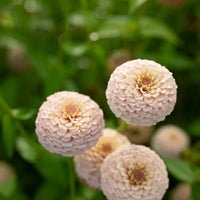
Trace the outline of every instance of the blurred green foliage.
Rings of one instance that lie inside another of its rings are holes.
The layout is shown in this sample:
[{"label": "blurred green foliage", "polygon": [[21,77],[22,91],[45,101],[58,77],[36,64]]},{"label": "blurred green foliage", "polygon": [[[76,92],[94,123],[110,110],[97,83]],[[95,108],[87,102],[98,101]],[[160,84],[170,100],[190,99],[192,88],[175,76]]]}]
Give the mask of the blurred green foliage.
[{"label": "blurred green foliage", "polygon": [[127,56],[119,52],[125,51],[131,59],[142,58],[155,60],[165,66],[172,71],[178,86],[178,100],[173,112],[165,121],[158,124],[158,126],[169,123],[176,124],[185,129],[192,138],[192,146],[184,154],[183,160],[164,159],[170,173],[170,188],[163,199],[169,199],[169,194],[174,185],[179,181],[185,181],[191,183],[193,200],[200,200],[199,188],[200,180],[200,145],[197,141],[200,137],[200,10],[199,0],[185,0],[184,4],[173,6],[166,6],[162,1],[150,0],[82,0],[78,1],[62,0],[53,1],[37,0],[0,0],[0,118],[1,122],[0,143],[0,159],[9,162],[16,172],[16,177],[0,187],[0,200],[25,200],[29,199],[38,200],[46,199],[51,200],[63,199],[87,200],[106,199],[101,192],[92,190],[85,186],[75,175],[71,159],[48,153],[38,142],[34,131],[35,127],[34,121],[38,109],[47,96],[57,91],[66,90],[76,91],[88,95],[100,105],[104,112],[107,126],[116,128],[118,121],[107,105],[105,94],[106,85],[112,71],[120,59]]}]

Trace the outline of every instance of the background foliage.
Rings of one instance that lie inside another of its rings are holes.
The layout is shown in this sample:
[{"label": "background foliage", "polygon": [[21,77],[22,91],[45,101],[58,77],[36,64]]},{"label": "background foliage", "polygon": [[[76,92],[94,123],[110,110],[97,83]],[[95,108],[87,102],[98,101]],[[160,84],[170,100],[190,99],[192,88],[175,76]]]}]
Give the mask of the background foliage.
[{"label": "background foliage", "polygon": [[156,127],[169,123],[175,124],[185,129],[191,137],[192,145],[185,153],[182,160],[172,159],[165,159],[170,175],[170,187],[163,199],[170,199],[169,194],[174,185],[180,181],[185,181],[191,183],[193,199],[199,200],[200,174],[200,123],[200,23],[200,7],[199,0],[187,0],[182,4],[174,6],[168,6],[155,0],[80,0],[76,1],[64,0],[51,1],[39,0],[0,0],[0,129],[0,159],[9,162],[16,172],[15,176],[0,187],[0,200],[25,200],[29,199],[38,200],[46,199],[51,200],[63,199],[87,200],[106,199],[101,192],[92,190],[81,183],[74,173],[71,159],[48,153],[38,142],[34,131],[36,114],[38,109],[47,96],[57,91],[66,90],[76,91],[88,95],[100,105],[104,112],[107,127],[117,128],[118,121],[107,105],[105,91],[110,74],[118,62],[128,59],[144,58],[153,60],[165,66],[172,71],[178,86],[178,100],[173,113]]}]

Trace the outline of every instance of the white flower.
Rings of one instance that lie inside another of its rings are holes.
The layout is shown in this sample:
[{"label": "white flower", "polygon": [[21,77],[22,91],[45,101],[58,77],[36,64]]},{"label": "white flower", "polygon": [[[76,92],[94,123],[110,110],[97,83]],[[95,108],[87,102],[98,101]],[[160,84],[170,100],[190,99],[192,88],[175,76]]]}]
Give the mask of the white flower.
[{"label": "white flower", "polygon": [[75,156],[75,168],[78,175],[83,182],[90,187],[94,189],[101,189],[100,180],[100,169],[103,162],[105,158],[119,147],[123,145],[129,145],[130,143],[126,137],[118,132],[112,129],[107,128],[103,130],[103,136],[101,136],[96,145],[82,154],[80,155]]},{"label": "white flower", "polygon": [[190,184],[186,183],[178,183],[180,184],[176,185],[171,194],[171,199],[174,200],[191,200],[190,196],[191,194],[191,189]]},{"label": "white flower", "polygon": [[168,174],[164,163],[156,153],[147,147],[140,145],[127,145],[119,148],[114,152],[107,156],[101,168],[101,185],[103,192],[109,200],[161,200],[166,191],[168,187]]},{"label": "white flower", "polygon": [[129,124],[143,126],[150,126],[155,124],[160,121],[164,120],[166,116],[170,114],[172,111],[176,102],[177,86],[171,72],[163,66],[153,61],[137,59],[132,61],[127,62],[121,65],[115,69],[111,76],[107,86],[106,95],[109,105],[114,114],[125,121]]},{"label": "white flower", "polygon": [[57,153],[66,156],[72,156],[80,154],[94,146],[98,140],[102,133],[104,126],[103,112],[96,103],[87,96],[74,92],[62,91],[64,92],[58,92],[48,97],[46,101],[42,105],[39,110],[38,115],[36,121],[36,133],[41,144],[48,150],[53,153]]},{"label": "white flower", "polygon": [[163,156],[176,157],[180,156],[180,155],[183,151],[185,149],[189,146],[190,142],[190,141],[189,137],[185,131],[177,126],[173,125],[167,125],[160,127],[156,132],[152,138],[151,143],[151,147],[159,154]]}]

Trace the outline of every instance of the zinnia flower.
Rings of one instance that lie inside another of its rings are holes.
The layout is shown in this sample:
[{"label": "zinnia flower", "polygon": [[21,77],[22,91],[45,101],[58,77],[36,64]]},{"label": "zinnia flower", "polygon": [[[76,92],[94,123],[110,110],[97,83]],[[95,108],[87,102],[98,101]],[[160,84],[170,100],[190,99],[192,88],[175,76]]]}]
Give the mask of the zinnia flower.
[{"label": "zinnia flower", "polygon": [[94,146],[98,140],[102,133],[104,126],[103,112],[96,103],[87,96],[80,94],[76,92],[62,91],[64,92],[58,92],[48,97],[46,101],[42,105],[39,110],[38,115],[36,121],[36,133],[38,136],[39,142],[48,150],[53,153],[57,153],[66,156],[72,156],[80,154]]},{"label": "zinnia flower", "polygon": [[191,189],[190,184],[186,183],[178,183],[180,184],[176,185],[171,194],[171,200],[191,200],[190,196],[191,194]]},{"label": "zinnia flower", "polygon": [[14,175],[15,174],[13,168],[7,163],[3,161],[0,161],[0,185],[12,178]]},{"label": "zinnia flower", "polygon": [[190,142],[190,141],[189,137],[185,131],[177,126],[173,125],[167,125],[160,127],[156,132],[154,136],[152,137],[151,144],[152,149],[153,149],[159,154],[163,156],[176,157],[180,156],[181,153],[189,146]]},{"label": "zinnia flower", "polygon": [[103,192],[109,200],[157,200],[161,200],[166,191],[168,187],[168,174],[164,163],[156,153],[147,147],[140,145],[127,145],[119,148],[105,159],[103,164],[101,168],[101,185]]},{"label": "zinnia flower", "polygon": [[83,182],[88,186],[94,189],[101,189],[100,182],[100,169],[103,162],[105,158],[119,147],[123,145],[129,145],[130,143],[128,139],[123,135],[116,131],[112,129],[107,128],[103,130],[103,136],[100,137],[96,145],[82,154],[83,155],[77,155],[74,160],[75,162],[75,168],[78,175]]},{"label": "zinnia flower", "polygon": [[127,62],[116,68],[112,74],[108,83],[106,94],[109,106],[115,115],[125,121],[129,124],[143,126],[150,126],[156,124],[156,123],[165,119],[165,117],[171,113],[174,107],[176,100],[177,87],[174,79],[171,72],[163,66],[153,61],[137,59],[132,61]]},{"label": "zinnia flower", "polygon": [[154,128],[153,126],[148,127],[140,126],[134,126],[130,124],[121,132],[125,135],[126,135],[131,142],[131,143],[136,144],[146,144],[148,143],[153,132]]},{"label": "zinnia flower", "polygon": [[13,70],[19,72],[23,71],[29,68],[30,67],[30,63],[26,54],[26,53],[23,48],[22,48],[18,46],[13,46],[8,49],[7,60],[9,67]]}]

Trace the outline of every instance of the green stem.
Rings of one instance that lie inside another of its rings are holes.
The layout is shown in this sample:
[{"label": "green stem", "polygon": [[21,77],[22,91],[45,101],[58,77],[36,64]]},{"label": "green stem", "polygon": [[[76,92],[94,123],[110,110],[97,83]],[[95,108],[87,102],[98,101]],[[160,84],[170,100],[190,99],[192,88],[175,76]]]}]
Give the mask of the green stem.
[{"label": "green stem", "polygon": [[61,66],[63,57],[65,53],[65,49],[66,45],[68,45],[70,34],[70,27],[69,20],[70,6],[67,1],[63,0],[60,0],[60,5],[59,3],[60,9],[60,10],[63,14],[63,19],[64,19],[63,23],[62,36],[60,41],[58,53],[57,55],[58,61],[57,65],[60,66]]},{"label": "green stem", "polygon": [[75,200],[75,186],[74,181],[75,183],[74,174],[74,165],[73,158],[68,158],[69,169],[69,173],[70,187],[70,200]]},{"label": "green stem", "polygon": [[4,99],[0,96],[0,105],[5,112],[11,115],[12,115],[12,110],[11,109]]},{"label": "green stem", "polygon": [[22,136],[26,138],[28,138],[28,134],[24,127],[20,122],[21,121],[17,121],[17,123],[18,129],[21,135]]},{"label": "green stem", "polygon": [[87,0],[80,0],[82,11],[85,17],[86,21],[87,25],[86,23],[87,27],[87,33],[89,34],[90,33],[92,29],[91,28],[91,23],[90,16],[88,8],[88,4]]},{"label": "green stem", "polygon": [[128,125],[124,120],[119,126],[117,129],[118,132],[122,132]]}]

